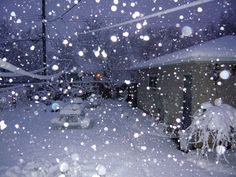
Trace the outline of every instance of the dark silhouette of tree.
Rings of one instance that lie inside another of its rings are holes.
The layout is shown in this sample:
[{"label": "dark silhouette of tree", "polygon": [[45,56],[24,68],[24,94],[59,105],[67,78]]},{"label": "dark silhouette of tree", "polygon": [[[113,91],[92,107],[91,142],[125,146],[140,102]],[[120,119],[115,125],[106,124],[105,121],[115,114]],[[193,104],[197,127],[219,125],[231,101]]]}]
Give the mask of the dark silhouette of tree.
[{"label": "dark silhouette of tree", "polygon": [[220,35],[235,35],[236,33],[236,12],[234,11],[227,11],[227,13],[222,13],[220,18],[219,27]]},{"label": "dark silhouette of tree", "polygon": [[10,24],[5,21],[1,21],[0,30],[0,39],[1,37],[0,46],[0,58],[6,58],[8,62],[9,62],[26,70],[33,70],[38,69],[43,66],[41,66],[39,58],[40,58],[41,49],[39,39],[38,32],[39,31],[30,29],[26,31],[22,31],[20,32],[15,29],[12,28]]}]

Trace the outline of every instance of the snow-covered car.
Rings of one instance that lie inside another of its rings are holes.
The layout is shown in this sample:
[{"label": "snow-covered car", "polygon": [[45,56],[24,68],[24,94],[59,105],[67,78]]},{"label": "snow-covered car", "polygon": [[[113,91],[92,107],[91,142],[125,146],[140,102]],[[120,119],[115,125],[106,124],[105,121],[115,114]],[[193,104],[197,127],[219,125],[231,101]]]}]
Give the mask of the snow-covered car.
[{"label": "snow-covered car", "polygon": [[60,110],[59,117],[57,118],[52,119],[51,122],[55,127],[74,128],[79,127],[84,128],[88,128],[90,125],[90,119],[88,118],[88,114],[85,114],[85,104],[84,104],[82,99],[80,98],[76,98],[69,104],[64,107]]}]

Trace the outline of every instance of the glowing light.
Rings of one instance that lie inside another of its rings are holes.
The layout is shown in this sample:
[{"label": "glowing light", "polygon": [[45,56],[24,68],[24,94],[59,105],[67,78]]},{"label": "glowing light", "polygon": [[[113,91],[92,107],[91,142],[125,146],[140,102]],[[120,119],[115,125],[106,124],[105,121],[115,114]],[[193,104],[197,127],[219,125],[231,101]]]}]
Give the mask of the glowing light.
[{"label": "glowing light", "polygon": [[95,78],[98,80],[101,80],[103,76],[104,75],[100,72],[98,72],[95,74]]},{"label": "glowing light", "polygon": [[59,110],[60,109],[60,105],[57,103],[53,103],[51,106],[52,110],[55,111]]}]

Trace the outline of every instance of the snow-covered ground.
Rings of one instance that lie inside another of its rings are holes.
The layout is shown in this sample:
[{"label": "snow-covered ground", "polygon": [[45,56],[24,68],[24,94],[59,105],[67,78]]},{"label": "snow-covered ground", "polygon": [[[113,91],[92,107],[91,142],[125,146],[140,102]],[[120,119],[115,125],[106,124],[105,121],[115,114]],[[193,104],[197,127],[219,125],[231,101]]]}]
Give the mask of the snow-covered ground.
[{"label": "snow-covered ground", "polygon": [[113,100],[104,100],[100,107],[89,110],[89,115],[93,122],[93,126],[88,129],[78,129],[58,130],[50,128],[50,120],[60,114],[57,112],[50,112],[51,108],[42,104],[28,103],[27,105],[19,103],[15,108],[1,112],[0,116],[0,120],[4,120],[7,127],[0,131],[0,176],[7,177],[56,177],[60,176],[73,177],[97,177],[96,167],[99,165],[100,171],[106,171],[106,177],[175,177],[179,176],[188,177],[236,177],[236,152],[230,152],[226,156],[230,164],[221,159],[220,163],[216,164],[213,158],[198,157],[194,152],[186,154],[177,149],[177,145],[164,134],[162,128],[157,126],[153,126],[153,119],[140,110],[130,108],[126,103]]}]

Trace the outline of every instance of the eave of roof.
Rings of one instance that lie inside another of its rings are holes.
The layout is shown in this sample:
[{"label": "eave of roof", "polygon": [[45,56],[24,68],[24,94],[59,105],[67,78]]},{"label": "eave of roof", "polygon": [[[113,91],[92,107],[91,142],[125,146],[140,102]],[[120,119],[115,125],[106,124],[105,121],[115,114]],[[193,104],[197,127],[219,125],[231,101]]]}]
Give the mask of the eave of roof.
[{"label": "eave of roof", "polygon": [[192,61],[197,61],[195,62],[204,61],[209,61],[213,60],[220,61],[235,61],[236,63],[236,36],[226,36],[213,40],[200,44],[178,51],[158,57],[154,59],[143,62],[138,63],[130,68],[130,70],[135,70],[140,69],[151,68],[166,65],[181,63],[184,63]]}]

